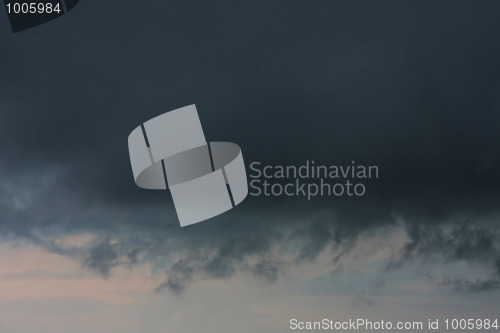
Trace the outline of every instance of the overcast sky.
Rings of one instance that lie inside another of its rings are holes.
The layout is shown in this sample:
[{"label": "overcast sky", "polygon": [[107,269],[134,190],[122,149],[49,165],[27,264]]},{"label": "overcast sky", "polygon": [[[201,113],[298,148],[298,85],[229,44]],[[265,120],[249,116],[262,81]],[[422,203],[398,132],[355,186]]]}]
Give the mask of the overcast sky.
[{"label": "overcast sky", "polygon": [[[500,26],[498,1],[347,1],[155,2],[82,0],[70,13],[39,27],[12,35],[6,14],[0,14],[0,329],[1,333],[106,332],[290,332],[288,320],[368,318],[375,320],[415,320],[486,317],[498,313],[497,299],[500,286],[500,139]],[[279,198],[249,197],[232,211],[191,227],[180,228],[169,192],[142,190],[134,184],[126,140],[133,128],[161,113],[196,103],[207,140],[237,142],[247,165],[256,160],[266,164],[302,164],[309,159],[328,166],[355,163],[379,166],[380,178],[369,184],[363,198]]]}]

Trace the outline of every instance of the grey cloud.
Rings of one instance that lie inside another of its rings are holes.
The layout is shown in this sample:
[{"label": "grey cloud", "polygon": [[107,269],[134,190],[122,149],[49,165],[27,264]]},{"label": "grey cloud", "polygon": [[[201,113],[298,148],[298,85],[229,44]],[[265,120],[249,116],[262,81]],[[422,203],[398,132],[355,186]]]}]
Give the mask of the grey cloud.
[{"label": "grey cloud", "polygon": [[481,223],[468,220],[436,225],[424,225],[417,223],[408,225],[407,230],[409,240],[405,246],[399,250],[396,256],[389,261],[386,267],[389,270],[400,268],[406,264],[417,261],[431,264],[438,263],[447,264],[463,261],[473,264],[479,264],[491,272],[489,277],[471,279],[464,276],[445,277],[436,281],[436,277],[430,277],[436,285],[459,291],[481,292],[500,288],[500,272],[499,268],[500,248],[500,239],[498,235],[498,225],[494,223]]},{"label": "grey cloud", "polygon": [[[500,54],[496,36],[498,3],[492,2],[456,4],[452,12],[444,3],[374,5],[370,2],[350,3],[287,3],[290,11],[282,11],[282,4],[261,1],[235,5],[222,11],[198,1],[189,5],[157,3],[147,10],[129,2],[126,9],[110,4],[87,4],[66,18],[39,28],[39,32],[5,36],[0,120],[0,145],[3,152],[0,162],[7,170],[3,178],[21,172],[34,172],[29,166],[35,162],[65,169],[68,176],[62,181],[80,195],[79,200],[119,205],[164,204],[158,196],[137,191],[131,179],[125,138],[139,122],[180,106],[197,103],[208,138],[229,138],[242,146],[247,160],[297,163],[309,158],[327,163],[369,161],[380,165],[385,180],[372,191],[385,200],[414,196],[423,201],[430,194],[473,204],[498,199],[500,153],[497,133],[500,125],[497,75],[500,71],[496,60]],[[105,14],[108,10],[115,13],[113,20]]]},{"label": "grey cloud", "polygon": [[500,277],[486,279],[480,280],[482,279],[469,280],[463,277],[458,276],[452,279],[446,278],[441,281],[439,281],[438,285],[443,287],[450,288],[456,291],[475,292],[483,292],[495,290],[500,288]]},{"label": "grey cloud", "polygon": [[106,239],[93,247],[90,252],[88,256],[84,261],[84,267],[87,267],[98,272],[107,278],[112,267],[118,266],[118,253],[116,245],[110,243],[110,239]]},{"label": "grey cloud", "polygon": [[[272,232],[264,233],[261,225],[254,225],[252,229],[240,230],[239,234],[232,231],[224,235],[224,229],[214,228],[206,228],[203,232],[187,236],[182,233],[175,233],[170,236],[177,241],[175,247],[160,253],[158,248],[150,247],[145,250],[139,250],[125,240],[112,246],[107,239],[105,244],[98,244],[90,252],[93,263],[92,268],[104,275],[108,274],[116,264],[116,257],[127,258],[126,252],[119,254],[114,249],[118,248],[141,254],[137,262],[163,260],[167,263],[165,270],[167,277],[164,283],[159,286],[158,290],[167,289],[176,294],[181,294],[191,283],[205,279],[228,279],[238,273],[249,273],[261,276],[271,282],[276,281],[285,274],[290,266],[314,261],[319,253],[332,251],[331,268],[333,275],[351,255],[369,257],[374,249],[359,250],[364,247],[362,239],[368,237],[380,238],[384,233],[402,226],[394,220],[384,225],[357,230],[337,240],[328,232],[326,238],[321,238],[320,246],[311,250],[311,245],[318,240],[318,224],[330,229],[333,234],[339,221],[329,214],[323,214],[307,223],[300,218],[294,219],[288,216],[289,224],[276,223],[272,228]],[[500,277],[498,266],[498,259],[500,255],[499,241],[496,224],[479,222],[449,220],[443,221],[438,225],[423,225],[407,219],[404,224],[408,240],[401,248],[391,247],[396,256],[387,258],[386,269],[381,278],[395,269],[402,268],[415,262],[432,271],[434,264],[442,264],[446,265],[464,261],[472,265],[479,265],[491,271],[491,278],[472,280],[445,277],[435,284],[459,291],[478,291],[489,288],[496,288],[496,282]],[[149,237],[148,242],[162,243],[163,234]],[[168,257],[173,254],[182,258],[172,262]],[[261,238],[254,238],[254,232],[260,234]],[[122,259],[119,265],[124,265],[128,260]],[[306,259],[304,253],[309,254]]]},{"label": "grey cloud", "polygon": [[82,263],[83,268],[96,272],[107,279],[110,276],[112,269],[118,266],[126,266],[131,268],[148,260],[143,257],[150,251],[154,242],[151,238],[146,240],[136,241],[131,240],[134,234],[123,237],[118,235],[101,237],[88,246],[79,249],[79,256],[75,259],[79,259]]},{"label": "grey cloud", "polygon": [[305,242],[301,250],[296,259],[297,262],[302,262],[314,260],[317,256],[327,245],[327,244],[333,240],[332,231],[332,226],[330,221],[323,219],[314,219],[302,230],[297,230],[295,236],[295,237],[299,238]]},{"label": "grey cloud", "polygon": [[167,281],[156,288],[160,291],[163,289],[167,288],[175,294],[179,294],[184,291],[188,283],[192,281],[195,270],[196,263],[191,260],[182,259],[174,264],[169,271],[169,276]]},{"label": "grey cloud", "polygon": [[451,224],[437,225],[430,225],[415,223],[408,225],[408,231],[409,241],[398,255],[398,258],[393,261],[389,266],[397,266],[402,262],[410,260],[414,258],[424,258],[438,256],[446,260],[487,261],[496,260],[500,255],[500,244],[496,228],[468,221],[464,221]]},{"label": "grey cloud", "polygon": [[[355,248],[359,236],[381,227],[394,227],[393,212],[405,217],[409,242],[387,265],[395,268],[417,259],[478,262],[492,268],[498,260],[498,237],[494,227],[476,221],[498,212],[500,193],[500,112],[500,77],[499,2],[491,1],[455,3],[453,11],[446,2],[403,3],[399,1],[377,4],[371,1],[341,2],[278,2],[260,1],[233,3],[223,9],[201,1],[186,3],[161,2],[145,5],[129,1],[124,7],[110,2],[83,3],[70,14],[35,31],[16,35],[3,35],[0,86],[0,236],[25,240],[81,261],[84,267],[110,277],[114,267],[150,261],[168,273],[163,287],[179,293],[197,278],[228,278],[239,272],[251,272],[274,282],[291,265],[314,261],[321,252],[333,249],[332,266],[339,265]],[[250,198],[234,212],[186,230],[179,230],[169,192],[142,191],[135,186],[129,164],[126,137],[142,120],[196,102],[208,139],[227,139],[242,146],[246,162],[258,160],[265,163],[297,164],[309,159],[325,164],[359,162],[379,165],[381,178],[369,186],[367,196],[358,200],[332,199],[306,201]],[[57,236],[89,231],[100,236],[88,249],[70,249],[57,245]],[[271,253],[291,253],[292,260],[285,260]],[[467,216],[469,223],[451,223],[457,217]],[[50,234],[43,239],[35,234],[39,229]],[[320,211],[334,212],[325,217]]]},{"label": "grey cloud", "polygon": [[[469,280],[465,278],[445,278],[436,285],[453,289],[457,291],[479,291],[497,288],[500,277],[498,269],[498,259],[500,255],[500,240],[497,233],[497,226],[490,224],[474,223],[470,221],[465,222],[444,221],[438,226],[424,226],[416,223],[406,222],[406,229],[409,240],[402,248],[392,248],[396,253],[395,257],[387,259],[386,274],[395,269],[402,268],[415,262],[431,270],[434,265],[440,263],[446,265],[464,261],[472,265],[478,264],[492,271],[491,277],[486,279],[480,278]],[[259,254],[260,260],[258,264],[251,266],[245,263],[254,253],[250,251],[239,255],[237,261],[232,261],[230,256],[225,257],[217,256],[211,258],[200,256],[190,257],[190,261],[198,264],[189,266],[188,274],[179,274],[185,271],[184,260],[180,261],[167,272],[169,278],[166,285],[177,291],[187,287],[189,283],[198,278],[227,278],[238,272],[244,272],[248,271],[265,277],[270,281],[276,281],[281,274],[286,274],[287,267],[304,263],[304,253],[310,253],[307,262],[314,261],[320,251],[316,249],[312,252],[310,245],[317,239],[313,236],[316,226],[310,223],[308,232],[304,232],[304,225],[295,225],[296,230],[302,230],[303,240],[298,243],[295,235],[286,236],[286,231],[273,242],[273,246],[269,250],[277,248],[286,243],[294,243],[294,247],[289,248],[287,253],[294,254],[295,258],[290,261],[284,261],[279,257],[272,259],[268,259],[270,250]],[[335,249],[337,254],[332,256],[332,273],[338,269],[349,254],[356,254],[361,245],[360,236],[369,235],[374,231],[378,231],[380,226],[353,233],[351,237],[345,237],[337,242],[330,237],[320,245],[321,251],[328,248]],[[401,226],[397,222],[381,227],[387,231]],[[380,281],[376,285],[382,285]],[[185,279],[181,278],[186,275]]]},{"label": "grey cloud", "polygon": [[285,264],[281,261],[275,260],[262,259],[256,264],[251,267],[251,270],[254,274],[262,276],[269,280],[273,282],[277,280],[278,276],[284,272],[284,268]]}]

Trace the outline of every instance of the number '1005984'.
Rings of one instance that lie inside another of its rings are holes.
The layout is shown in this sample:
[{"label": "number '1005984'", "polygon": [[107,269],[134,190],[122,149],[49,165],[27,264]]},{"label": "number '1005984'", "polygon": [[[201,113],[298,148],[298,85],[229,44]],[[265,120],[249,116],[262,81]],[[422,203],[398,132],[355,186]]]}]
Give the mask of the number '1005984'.
[{"label": "number '1005984'", "polygon": [[41,3],[33,2],[29,3],[26,2],[22,3],[10,3],[6,4],[8,14],[42,14],[61,13],[60,3],[52,4],[51,2]]}]

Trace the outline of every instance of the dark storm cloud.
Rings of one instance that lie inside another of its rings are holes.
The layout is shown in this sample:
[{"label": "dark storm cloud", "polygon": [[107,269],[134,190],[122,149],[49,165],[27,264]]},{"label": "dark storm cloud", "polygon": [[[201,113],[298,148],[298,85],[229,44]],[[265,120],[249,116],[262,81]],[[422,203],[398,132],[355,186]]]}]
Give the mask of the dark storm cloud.
[{"label": "dark storm cloud", "polygon": [[262,259],[258,263],[251,267],[251,270],[254,274],[262,276],[266,278],[270,281],[276,281],[279,274],[283,272],[284,263],[280,261],[276,260],[272,260]]},{"label": "dark storm cloud", "polygon": [[[483,228],[480,219],[498,213],[500,178],[500,82],[499,3],[495,1],[469,2],[421,1],[417,3],[357,1],[343,2],[257,1],[216,5],[204,2],[143,4],[131,1],[117,3],[85,1],[61,19],[20,34],[1,32],[2,48],[0,86],[0,228],[2,235],[26,239],[44,248],[76,257],[85,267],[108,277],[116,265],[130,265],[160,257],[168,261],[166,287],[178,293],[198,278],[227,278],[239,272],[250,272],[275,281],[288,265],[314,261],[321,252],[333,247],[340,251],[332,260],[339,263],[355,246],[358,236],[381,226],[395,226],[394,213],[405,216],[410,243],[389,264],[396,267],[416,257],[479,262],[492,267],[499,257],[495,228]],[[298,165],[308,159],[325,164],[362,163],[379,165],[381,178],[369,186],[367,197],[354,200],[292,201],[247,199],[239,210],[191,228],[180,229],[168,193],[138,189],[134,184],[127,152],[127,136],[134,127],[158,114],[196,102],[207,139],[237,142],[242,148],[245,161]],[[53,236],[91,231],[101,235],[100,241],[83,250],[62,248],[54,241],[34,235],[40,229],[49,229]],[[458,216],[467,216],[471,224],[442,229]],[[481,283],[458,281],[459,289],[480,289]],[[283,260],[272,251],[292,252],[292,260]],[[333,212],[325,216],[317,211]],[[5,16],[0,23],[7,27]]]},{"label": "dark storm cloud", "polygon": [[98,272],[104,276],[108,276],[111,268],[117,265],[118,254],[116,247],[107,240],[102,242],[101,242],[91,249],[89,256],[84,260],[84,266],[94,270]]},{"label": "dark storm cloud", "polygon": [[470,260],[479,261],[477,260],[492,261],[492,265],[496,265],[496,261],[500,257],[499,240],[496,229],[488,228],[481,224],[466,221],[453,224],[432,226],[415,223],[409,225],[407,231],[410,240],[402,250],[398,259],[392,265],[397,265],[401,262],[405,262],[415,257],[422,258],[437,256],[444,258],[446,260],[462,260],[466,261]]},{"label": "dark storm cloud", "polygon": [[[176,294],[182,293],[191,283],[206,279],[227,279],[237,274],[250,273],[272,282],[278,280],[291,266],[314,262],[320,253],[331,254],[330,268],[333,274],[354,256],[368,258],[378,250],[376,246],[364,250],[366,239],[378,239],[398,228],[404,228],[407,241],[402,245],[385,244],[395,254],[385,259],[386,270],[380,272],[382,278],[393,271],[416,263],[431,272],[436,265],[444,267],[463,262],[472,267],[480,267],[489,273],[485,277],[478,273],[472,278],[465,276],[444,277],[432,276],[430,282],[437,286],[454,290],[476,292],[498,288],[500,279],[499,263],[500,255],[500,242],[497,218],[487,223],[483,221],[444,220],[435,225],[421,224],[405,217],[403,221],[387,220],[383,228],[376,224],[338,238],[334,237],[322,238],[317,248],[310,247],[318,238],[314,236],[319,225],[349,224],[329,214],[322,214],[313,219],[276,212],[271,219],[266,219],[264,215],[272,216],[271,212],[256,217],[240,216],[248,222],[246,228],[239,223],[206,227],[201,230],[189,229],[188,234],[173,230],[168,234],[151,234],[139,244],[135,239],[117,236],[111,244],[109,238],[89,248],[83,265],[107,277],[113,268],[119,265],[131,265],[144,262],[164,261],[167,277],[164,283],[158,286],[158,290],[167,289]],[[134,253],[136,260],[130,261],[130,253]],[[331,226],[330,233],[336,232],[337,228]],[[175,239],[173,247],[167,244]],[[274,223],[273,218],[281,220]],[[234,217],[225,222],[230,222]]]},{"label": "dark storm cloud", "polygon": [[492,223],[482,223],[468,220],[431,226],[414,223],[408,225],[407,232],[409,239],[407,243],[387,265],[388,270],[399,268],[416,260],[429,263],[440,262],[446,263],[461,262],[466,262],[470,264],[479,264],[489,271],[489,277],[470,279],[463,276],[447,277],[435,282],[437,285],[456,290],[477,292],[498,289],[500,285],[500,272],[499,268],[500,252],[500,239],[497,219]]},{"label": "dark storm cloud", "polygon": [[85,251],[81,251],[84,259],[82,261],[83,267],[94,271],[100,274],[104,277],[109,277],[111,270],[120,265],[125,265],[132,266],[142,261],[140,256],[145,252],[146,248],[142,248],[134,247],[133,244],[115,241],[109,236],[96,242]]},{"label": "dark storm cloud", "polygon": [[184,259],[175,263],[170,270],[170,272],[168,280],[156,289],[161,290],[167,288],[174,293],[178,294],[182,292],[186,287],[187,283],[191,282],[193,278],[194,270],[193,264]]},{"label": "dark storm cloud", "polygon": [[280,273],[284,273],[283,266],[286,264],[278,260],[260,259],[258,263],[250,265],[244,261],[236,262],[230,259],[222,257],[209,258],[202,256],[195,256],[188,259],[182,259],[178,261],[167,270],[168,277],[166,281],[156,288],[160,291],[166,288],[175,294],[180,294],[196,279],[214,279],[229,278],[238,272],[249,272],[262,277],[272,282],[276,281]]},{"label": "dark storm cloud", "polygon": [[499,24],[494,15],[499,10],[497,2],[465,3],[428,2],[413,4],[395,2],[382,5],[369,2],[315,3],[293,1],[286,4],[262,2],[232,4],[224,9],[204,3],[178,4],[165,3],[147,6],[131,2],[98,4],[89,2],[57,21],[21,34],[3,34],[1,129],[2,165],[13,168],[28,168],[26,164],[37,162],[68,168],[67,178],[61,180],[87,200],[103,200],[119,204],[155,200],[156,196],[139,191],[131,181],[126,142],[129,132],[140,123],[163,112],[196,102],[208,139],[233,140],[242,146],[245,159],[284,163],[314,159],[329,163],[363,161],[380,164],[384,180],[375,193],[390,196],[436,193],[477,200],[499,187],[500,142],[497,138],[500,121],[499,65],[500,47],[496,33]]},{"label": "dark storm cloud", "polygon": [[316,218],[309,223],[295,231],[294,237],[303,241],[304,243],[300,252],[295,260],[298,263],[314,260],[317,256],[327,245],[333,241],[333,219],[321,218]]}]

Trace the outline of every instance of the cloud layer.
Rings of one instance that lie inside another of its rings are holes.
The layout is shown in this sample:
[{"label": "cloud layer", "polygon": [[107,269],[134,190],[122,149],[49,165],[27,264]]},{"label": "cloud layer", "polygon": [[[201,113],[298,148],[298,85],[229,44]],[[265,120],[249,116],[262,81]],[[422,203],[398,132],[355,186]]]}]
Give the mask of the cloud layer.
[{"label": "cloud layer", "polygon": [[[443,2],[411,4],[395,2],[382,5],[369,2],[344,3],[291,1],[286,4],[256,1],[217,7],[203,2],[144,4],[84,3],[63,18],[20,35],[3,34],[0,104],[0,232],[3,238],[27,241],[48,250],[74,258],[85,268],[109,278],[117,267],[151,263],[153,270],[165,272],[165,282],[157,287],[179,293],[196,280],[230,278],[242,273],[256,274],[270,281],[279,281],[291,267],[315,261],[320,253],[330,252],[333,272],[364,247],[360,241],[372,233],[383,239],[380,230],[403,228],[408,242],[390,249],[385,272],[417,260],[426,264],[460,262],[483,267],[486,273],[479,276],[430,276],[431,284],[474,291],[499,288],[497,223],[500,182],[500,112],[500,46],[498,42],[498,2],[458,3],[451,8]],[[368,163],[380,166],[380,179],[370,185],[366,198],[312,201],[249,198],[241,208],[193,228],[179,229],[169,193],[139,190],[133,182],[125,138],[139,123],[164,112],[196,102],[208,139],[229,139],[242,147],[246,161],[286,164],[301,163],[308,158],[323,164]],[[86,232],[96,237],[86,246],[61,245],[59,239]]]}]

